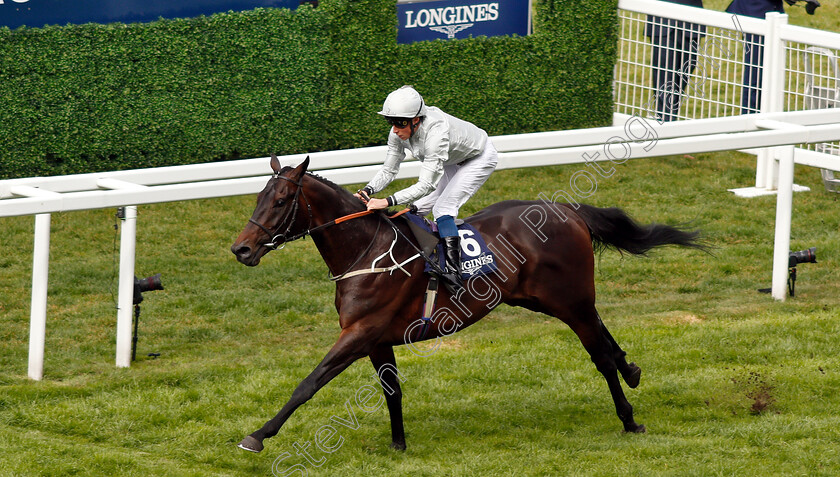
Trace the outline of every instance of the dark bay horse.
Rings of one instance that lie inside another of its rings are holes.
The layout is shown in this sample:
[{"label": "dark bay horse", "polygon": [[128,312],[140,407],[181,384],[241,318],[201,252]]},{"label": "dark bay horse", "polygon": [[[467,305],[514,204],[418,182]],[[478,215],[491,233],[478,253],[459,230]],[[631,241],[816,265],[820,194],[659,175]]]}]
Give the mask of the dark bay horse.
[{"label": "dark bay horse", "polygon": [[[369,357],[380,378],[390,416],[393,449],[405,449],[400,383],[392,347],[449,335],[480,320],[501,302],[554,316],[572,328],[606,381],[625,432],[645,432],[645,426],[635,423],[632,408],[622,390],[618,375],[633,389],[639,384],[641,368],[626,361],[624,352],[610,334],[595,309],[594,262],[593,245],[642,255],[652,248],[670,244],[704,249],[697,232],[659,224],[639,225],[619,209],[525,201],[505,201],[490,206],[465,220],[479,231],[496,254],[498,272],[471,279],[454,295],[442,288],[437,299],[437,310],[421,334],[419,327],[427,280],[422,258],[403,263],[418,252],[403,220],[389,220],[381,212],[366,213],[364,204],[346,190],[322,178],[306,172],[310,158],[294,168],[282,167],[273,154],[270,163],[275,173],[258,196],[254,213],[230,249],[241,263],[256,267],[262,256],[289,241],[310,234],[331,273],[337,279],[335,301],[341,330],[336,343],[314,370],[299,384],[278,414],[258,430],[243,439],[238,447],[255,452],[263,450],[263,440],[275,435],[293,412],[358,358]],[[368,273],[361,271],[383,266],[382,261],[389,262],[388,272]]]}]

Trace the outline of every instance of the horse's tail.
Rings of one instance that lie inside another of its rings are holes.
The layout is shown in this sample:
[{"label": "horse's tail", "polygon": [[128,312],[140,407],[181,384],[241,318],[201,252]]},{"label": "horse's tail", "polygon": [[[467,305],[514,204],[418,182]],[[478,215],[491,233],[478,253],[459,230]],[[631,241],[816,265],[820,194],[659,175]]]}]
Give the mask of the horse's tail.
[{"label": "horse's tail", "polygon": [[576,214],[582,218],[588,227],[595,249],[612,248],[638,255],[643,255],[654,248],[667,245],[676,245],[698,249],[708,252],[710,247],[702,240],[700,231],[680,227],[654,223],[647,225],[639,224],[619,208],[599,208],[581,203],[579,208],[575,210]]}]

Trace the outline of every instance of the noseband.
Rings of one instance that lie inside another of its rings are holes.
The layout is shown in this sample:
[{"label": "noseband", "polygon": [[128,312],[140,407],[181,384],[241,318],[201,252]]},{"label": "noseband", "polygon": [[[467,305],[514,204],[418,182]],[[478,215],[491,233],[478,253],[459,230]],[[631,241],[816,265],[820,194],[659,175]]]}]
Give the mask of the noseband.
[{"label": "noseband", "polygon": [[[269,229],[252,218],[249,218],[249,222],[260,228],[271,240],[263,245],[271,250],[282,249],[286,243],[304,237],[312,232],[311,225],[313,216],[310,204],[303,191],[302,183],[293,180],[287,177],[275,173],[274,178],[286,180],[297,186],[293,199],[293,206],[273,232],[269,231]],[[295,220],[299,206],[299,202],[298,198],[302,195],[307,207],[309,218],[309,222],[305,231],[301,233],[291,236],[288,235]],[[281,233],[278,232],[285,226],[285,230]]]}]

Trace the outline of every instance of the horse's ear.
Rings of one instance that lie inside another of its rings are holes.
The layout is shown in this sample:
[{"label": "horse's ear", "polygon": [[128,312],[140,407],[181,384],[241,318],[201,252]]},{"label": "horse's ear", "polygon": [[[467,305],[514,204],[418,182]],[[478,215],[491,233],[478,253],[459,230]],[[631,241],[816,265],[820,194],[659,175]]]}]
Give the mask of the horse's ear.
[{"label": "horse's ear", "polygon": [[281,169],[282,168],[278,158],[277,157],[274,153],[271,153],[271,158],[270,163],[271,167],[275,173],[279,173]]},{"label": "horse's ear", "polygon": [[290,175],[290,177],[293,177],[297,179],[301,178],[307,170],[310,160],[308,155],[305,160],[294,169]]}]

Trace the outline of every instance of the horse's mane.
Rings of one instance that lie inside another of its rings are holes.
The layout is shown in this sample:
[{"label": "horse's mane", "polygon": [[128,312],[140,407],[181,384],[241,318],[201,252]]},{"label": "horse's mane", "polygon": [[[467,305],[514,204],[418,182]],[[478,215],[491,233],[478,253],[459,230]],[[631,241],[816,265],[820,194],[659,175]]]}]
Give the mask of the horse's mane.
[{"label": "horse's mane", "polygon": [[[329,187],[335,191],[340,194],[350,194],[350,192],[326,178],[324,177],[309,171],[305,174],[315,179],[319,182]],[[284,166],[278,173],[279,176],[293,169],[293,166]]]}]

